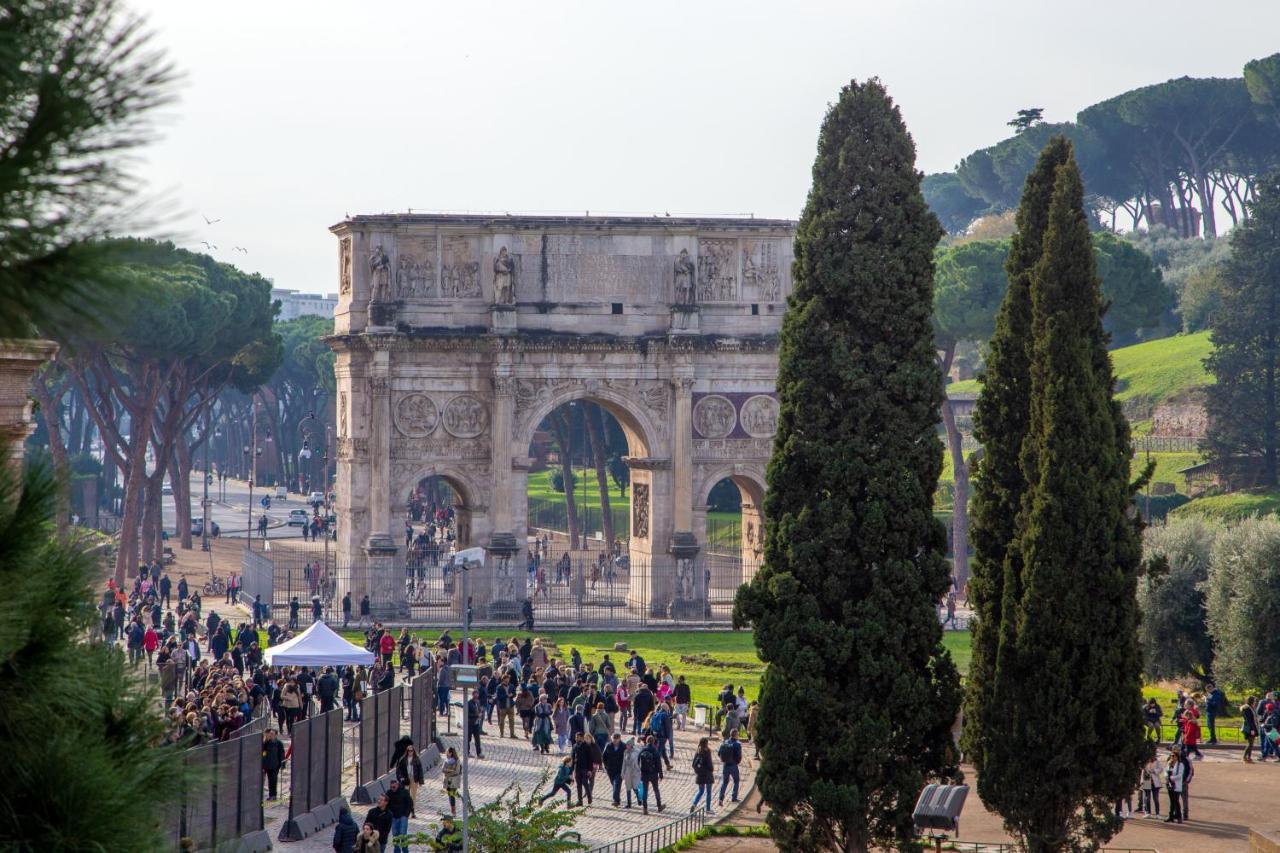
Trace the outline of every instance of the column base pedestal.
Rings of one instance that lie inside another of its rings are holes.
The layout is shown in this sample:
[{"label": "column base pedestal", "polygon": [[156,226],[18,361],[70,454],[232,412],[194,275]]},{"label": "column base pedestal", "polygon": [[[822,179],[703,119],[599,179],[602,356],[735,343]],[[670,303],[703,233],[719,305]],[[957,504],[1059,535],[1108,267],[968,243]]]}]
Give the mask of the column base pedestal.
[{"label": "column base pedestal", "polygon": [[668,551],[674,559],[674,582],[671,599],[665,615],[676,621],[699,621],[707,617],[707,588],[705,568],[697,563],[696,558],[701,548],[693,533],[685,531],[676,531],[672,536]]},{"label": "column base pedestal", "polygon": [[496,621],[516,620],[520,618],[521,606],[526,596],[524,568],[516,558],[521,549],[513,533],[507,532],[496,532],[490,535],[488,543],[484,546],[488,557],[487,577],[477,577],[471,587],[473,618],[484,618]]},{"label": "column base pedestal", "polygon": [[513,334],[517,331],[517,313],[515,305],[505,304],[492,304],[491,309],[491,322],[490,331],[494,334],[504,335]]},{"label": "column base pedestal", "polygon": [[409,610],[402,577],[398,573],[395,565],[398,548],[389,532],[370,535],[365,547],[368,561],[368,584],[370,591],[371,614],[376,620],[408,620]]},{"label": "column base pedestal", "polygon": [[676,304],[671,306],[671,316],[669,328],[669,334],[674,336],[681,335],[697,335],[700,331],[700,310],[697,305]]}]

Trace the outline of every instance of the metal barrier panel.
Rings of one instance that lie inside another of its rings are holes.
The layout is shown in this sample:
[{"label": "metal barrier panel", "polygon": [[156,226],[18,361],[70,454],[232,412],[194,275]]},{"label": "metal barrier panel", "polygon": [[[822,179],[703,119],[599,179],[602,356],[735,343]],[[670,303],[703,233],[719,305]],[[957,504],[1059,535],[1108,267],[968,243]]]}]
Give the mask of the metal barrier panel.
[{"label": "metal barrier panel", "polygon": [[418,674],[411,684],[411,696],[410,700],[411,720],[410,735],[420,752],[432,741],[432,736],[435,712],[435,680],[433,671]]},{"label": "metal barrier panel", "polygon": [[214,833],[214,800],[212,793],[215,775],[213,746],[204,746],[189,750],[183,755],[189,778],[193,779],[187,800],[185,835],[195,839],[199,846],[210,846]]},{"label": "metal barrier panel", "polygon": [[261,732],[257,732],[252,735],[230,742],[239,744],[238,789],[239,796],[237,837],[263,829],[264,825],[263,802],[263,773],[261,767],[263,736]]},{"label": "metal barrier panel", "polygon": [[400,730],[402,715],[403,685],[398,685],[380,694],[383,704],[381,708],[382,718],[379,729],[379,737],[381,744],[377,769],[379,773],[386,773],[390,768],[391,758],[394,753],[396,741],[401,737]]},{"label": "metal barrier panel", "polygon": [[312,755],[311,744],[311,728],[308,720],[301,720],[293,726],[291,745],[291,757],[289,818],[293,819],[309,810],[311,777],[309,770]]},{"label": "metal barrier panel", "polygon": [[379,718],[377,712],[379,694],[375,693],[360,700],[360,708],[361,720],[358,727],[359,759],[357,766],[357,784],[367,784],[377,778],[377,751]]},{"label": "metal barrier panel", "polygon": [[323,716],[322,726],[325,730],[326,744],[326,781],[323,793],[323,801],[327,802],[342,795],[341,789],[343,734],[343,712],[341,708],[336,708]]},{"label": "metal barrier panel", "polygon": [[215,815],[214,826],[214,846],[219,843],[238,838],[240,794],[239,788],[240,772],[239,762],[240,750],[239,739],[213,744],[216,766],[213,795]]}]

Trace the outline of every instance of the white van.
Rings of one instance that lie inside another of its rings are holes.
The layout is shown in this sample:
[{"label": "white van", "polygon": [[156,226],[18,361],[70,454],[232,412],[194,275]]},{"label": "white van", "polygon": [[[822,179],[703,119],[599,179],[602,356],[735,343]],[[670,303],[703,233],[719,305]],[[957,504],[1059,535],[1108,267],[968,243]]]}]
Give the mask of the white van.
[{"label": "white van", "polygon": [[288,492],[286,486],[277,486],[275,489],[275,499],[281,501],[286,501]]}]

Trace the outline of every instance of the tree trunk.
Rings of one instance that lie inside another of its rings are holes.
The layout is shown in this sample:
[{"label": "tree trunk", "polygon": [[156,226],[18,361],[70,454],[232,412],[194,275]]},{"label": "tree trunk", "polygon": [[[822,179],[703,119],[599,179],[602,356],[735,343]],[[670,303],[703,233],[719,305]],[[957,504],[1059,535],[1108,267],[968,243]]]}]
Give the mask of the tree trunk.
[{"label": "tree trunk", "polygon": [[571,425],[561,411],[552,414],[551,420],[559,449],[560,462],[565,499],[568,533],[571,549],[577,549],[579,545],[579,535],[577,509],[574,493],[572,465],[572,434]]},{"label": "tree trunk", "polygon": [[173,488],[173,495],[175,503],[175,524],[180,547],[185,550],[191,550],[193,546],[191,531],[191,491],[190,484],[191,462],[191,452],[184,441],[179,441],[169,466],[169,475]]},{"label": "tree trunk", "polygon": [[[968,523],[967,510],[969,475],[963,451],[963,438],[956,424],[951,402],[947,397],[942,405],[942,415],[947,439],[947,443],[953,466],[954,488],[952,526],[952,546],[953,572],[957,589],[962,589],[969,578],[968,555]],[[944,377],[949,373],[955,355],[956,341],[947,343],[942,359],[942,366]]]},{"label": "tree trunk", "polygon": [[596,403],[585,402],[585,415],[587,422],[587,433],[595,467],[598,491],[600,498],[602,521],[602,527],[607,549],[612,547],[614,540],[614,532],[609,499],[608,479],[604,435],[603,411]]},{"label": "tree trunk", "polygon": [[[51,387],[46,381],[44,371],[40,371],[31,382],[32,393],[39,404],[40,415],[48,434],[49,448],[58,485],[58,496],[55,509],[56,528],[61,535],[66,533],[70,520],[70,497],[71,479],[61,415],[61,403],[67,387],[66,381]],[[86,515],[90,512],[90,508],[85,508]]]},{"label": "tree trunk", "polygon": [[126,578],[134,576],[137,568],[139,541],[139,532],[142,522],[142,495],[145,472],[146,451],[149,429],[144,429],[138,424],[133,424],[130,431],[129,448],[125,477],[119,548],[117,553],[116,578],[117,585],[123,585]]}]

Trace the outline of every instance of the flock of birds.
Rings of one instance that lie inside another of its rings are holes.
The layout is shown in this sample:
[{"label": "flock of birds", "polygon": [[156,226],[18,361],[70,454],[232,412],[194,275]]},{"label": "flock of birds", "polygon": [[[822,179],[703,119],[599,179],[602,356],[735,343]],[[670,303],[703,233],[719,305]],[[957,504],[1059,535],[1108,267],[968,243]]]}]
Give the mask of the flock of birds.
[{"label": "flock of birds", "polygon": [[[208,227],[223,221],[219,218],[211,219],[203,214],[200,214]],[[207,241],[199,241],[207,250],[214,251],[218,250],[218,246]],[[240,246],[234,246],[233,251],[241,252],[248,255],[248,250]]]}]

